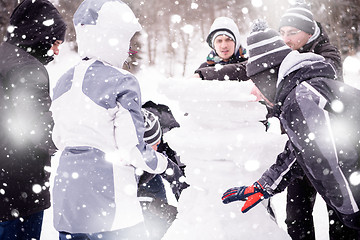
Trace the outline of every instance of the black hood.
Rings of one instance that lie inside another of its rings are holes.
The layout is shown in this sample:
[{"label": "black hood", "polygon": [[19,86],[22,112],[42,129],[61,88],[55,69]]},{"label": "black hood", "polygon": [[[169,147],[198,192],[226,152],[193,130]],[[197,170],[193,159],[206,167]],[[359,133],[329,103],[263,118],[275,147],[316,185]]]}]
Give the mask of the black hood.
[{"label": "black hood", "polygon": [[55,41],[58,40],[64,41],[66,29],[66,24],[58,11],[48,0],[24,0],[14,10],[10,18],[10,30],[13,26],[13,31],[8,33],[7,42],[17,46],[21,48],[36,58],[45,65],[54,59],[52,56],[48,56],[47,52]]}]

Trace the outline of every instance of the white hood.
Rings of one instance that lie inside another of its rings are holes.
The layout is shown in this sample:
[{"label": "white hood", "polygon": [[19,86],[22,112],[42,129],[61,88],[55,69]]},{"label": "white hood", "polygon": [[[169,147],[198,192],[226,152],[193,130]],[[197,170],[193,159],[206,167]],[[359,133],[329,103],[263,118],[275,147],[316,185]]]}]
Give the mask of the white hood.
[{"label": "white hood", "polygon": [[306,66],[314,64],[316,62],[322,62],[326,59],[322,56],[311,52],[301,53],[297,52],[299,51],[293,50],[285,57],[281,64],[279,68],[278,78],[276,86],[278,87],[280,83],[284,78],[284,77],[297,70]]},{"label": "white hood", "polygon": [[212,47],[212,37],[214,33],[220,30],[228,30],[232,32],[235,38],[235,43],[236,43],[235,47],[235,51],[236,53],[239,49],[241,44],[240,41],[240,33],[238,27],[234,21],[230,18],[226,17],[219,17],[215,19],[210,29],[209,34],[207,38],[207,41],[210,47]]},{"label": "white hood", "polygon": [[130,41],[133,36],[136,32],[141,30],[141,26],[130,8],[126,4],[119,0],[85,0],[79,7],[74,15],[74,23],[77,36],[78,50],[81,57],[86,57],[100,60],[117,67],[121,68],[128,56]]}]

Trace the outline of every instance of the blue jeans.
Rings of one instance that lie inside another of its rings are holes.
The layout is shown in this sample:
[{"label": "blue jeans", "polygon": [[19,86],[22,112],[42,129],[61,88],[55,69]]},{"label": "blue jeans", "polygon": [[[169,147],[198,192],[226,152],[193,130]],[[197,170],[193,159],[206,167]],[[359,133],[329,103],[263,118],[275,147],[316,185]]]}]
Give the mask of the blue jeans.
[{"label": "blue jeans", "polygon": [[148,239],[148,237],[145,228],[144,223],[141,223],[131,227],[115,231],[112,231],[95,233],[89,234],[91,233],[73,233],[59,232],[59,240],[70,240],[68,239],[75,240],[144,240]]},{"label": "blue jeans", "polygon": [[36,213],[26,217],[22,217],[23,221],[18,218],[17,219],[4,222],[0,222],[0,240],[26,240],[35,239],[39,240],[41,232],[43,217],[43,211]]}]

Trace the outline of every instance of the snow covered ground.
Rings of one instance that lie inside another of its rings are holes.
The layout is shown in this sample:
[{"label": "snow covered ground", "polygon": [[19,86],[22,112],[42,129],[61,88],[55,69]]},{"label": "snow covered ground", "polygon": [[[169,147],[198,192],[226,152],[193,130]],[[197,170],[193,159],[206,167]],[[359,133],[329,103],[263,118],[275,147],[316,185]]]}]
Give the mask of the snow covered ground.
[{"label": "snow covered ground", "polygon": [[[202,81],[198,79],[193,79],[177,77],[168,79],[163,75],[161,70],[154,67],[144,69],[137,74],[143,94],[143,102],[148,100],[169,105],[181,126],[165,134],[165,139],[180,155],[182,160],[187,166],[186,171],[188,181],[192,186],[184,191],[178,204],[174,199],[170,199],[173,204],[178,205],[179,215],[163,239],[168,240],[185,239],[189,240],[202,239],[212,240],[227,239],[270,239],[283,240],[290,239],[286,232],[284,221],[285,213],[285,193],[279,194],[273,198],[278,219],[278,225],[270,218],[261,204],[244,215],[240,210],[243,203],[222,204],[221,199],[222,193],[230,187],[251,184],[259,178],[264,170],[274,162],[276,157],[283,149],[286,137],[272,133],[266,133],[264,126],[258,121],[264,119],[266,111],[262,105],[253,101],[250,91],[252,86],[252,82],[236,82]],[[53,87],[60,75],[80,60],[64,46],[63,51],[56,61],[48,66]],[[327,240],[328,225],[325,204],[319,196],[315,206],[315,214],[316,234],[318,240]],[[360,56],[347,57],[344,62],[345,80],[354,86],[360,87]],[[52,209],[45,210],[45,218],[41,240],[58,239],[58,235],[52,225]],[[53,171],[55,172],[57,158],[53,159]],[[199,58],[197,64],[203,62]]]}]

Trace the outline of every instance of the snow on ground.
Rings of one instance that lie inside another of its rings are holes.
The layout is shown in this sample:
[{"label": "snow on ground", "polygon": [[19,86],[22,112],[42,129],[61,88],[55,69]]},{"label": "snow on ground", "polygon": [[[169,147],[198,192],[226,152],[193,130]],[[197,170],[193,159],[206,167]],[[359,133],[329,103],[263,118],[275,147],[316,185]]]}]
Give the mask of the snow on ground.
[{"label": "snow on ground", "polygon": [[[178,205],[179,215],[163,239],[168,240],[186,239],[190,240],[201,239],[213,240],[226,239],[272,239],[283,240],[290,239],[286,232],[284,223],[285,211],[285,192],[272,198],[278,218],[278,224],[271,220],[264,207],[260,204],[246,214],[241,213],[242,203],[238,202],[225,205],[221,202],[222,193],[231,187],[251,184],[259,178],[264,170],[274,162],[276,157],[283,149],[287,137],[265,132],[264,126],[258,120],[263,120],[266,112],[265,107],[258,103],[253,101],[250,91],[252,86],[252,82],[236,82],[202,81],[198,79],[182,78],[166,78],[161,70],[154,68],[144,69],[137,74],[143,94],[143,102],[148,100],[169,105],[181,127],[173,130],[165,134],[165,139],[180,155],[183,162],[187,165],[186,172],[188,181],[192,186],[184,191],[178,203],[173,199],[169,199],[173,204]],[[64,45],[62,53],[54,63],[49,64],[48,68],[52,82],[52,88],[59,77],[80,59]],[[322,240],[328,240],[327,215],[325,205],[321,198],[317,197],[314,213],[317,239]],[[344,62],[345,80],[353,85],[359,86],[358,76],[360,71],[359,56],[346,58]],[[58,235],[52,224],[52,209],[45,210],[45,216],[41,240],[58,239]],[[57,164],[57,158],[53,159],[53,173]]]}]

